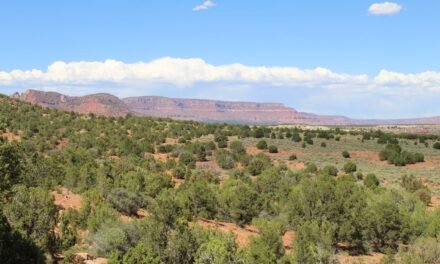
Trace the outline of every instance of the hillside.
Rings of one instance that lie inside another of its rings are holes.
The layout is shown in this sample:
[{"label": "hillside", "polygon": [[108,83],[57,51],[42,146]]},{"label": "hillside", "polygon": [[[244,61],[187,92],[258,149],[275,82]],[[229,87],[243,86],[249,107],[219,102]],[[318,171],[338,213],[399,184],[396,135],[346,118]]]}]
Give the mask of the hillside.
[{"label": "hillside", "polygon": [[190,120],[208,122],[221,122],[251,124],[300,124],[333,125],[359,124],[360,122],[343,117],[335,116],[323,116],[299,112],[292,108],[287,107],[282,104],[272,103],[234,102],[193,99],[179,99],[153,96],[133,97],[122,99],[106,94],[98,94],[81,97],[73,97],[51,92],[45,92],[33,90],[28,90],[22,94],[14,93],[13,98],[47,107],[82,113],[92,113],[109,116],[122,116],[128,113],[142,116],[165,117],[180,120]]},{"label": "hillside", "polygon": [[158,263],[219,263],[336,263],[379,263],[381,259],[395,259],[403,261],[387,263],[436,263],[431,261],[419,262],[419,258],[438,259],[438,237],[440,189],[440,136],[430,134],[390,133],[367,129],[348,130],[342,129],[317,130],[292,127],[251,126],[203,123],[129,115],[124,117],[85,115],[46,108],[0,95],[0,232],[1,258],[9,263]]}]

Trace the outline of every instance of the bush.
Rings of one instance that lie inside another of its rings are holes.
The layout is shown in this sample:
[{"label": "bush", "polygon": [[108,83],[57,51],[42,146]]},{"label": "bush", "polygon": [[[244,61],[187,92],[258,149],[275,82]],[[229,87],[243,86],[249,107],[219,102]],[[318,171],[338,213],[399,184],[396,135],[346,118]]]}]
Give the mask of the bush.
[{"label": "bush", "polygon": [[134,193],[129,192],[124,189],[120,188],[111,192],[107,198],[110,204],[117,210],[122,213],[126,215],[136,215],[137,210],[139,209],[142,204],[142,200],[139,196]]},{"label": "bush", "polygon": [[266,141],[265,140],[261,140],[257,143],[256,147],[261,150],[267,149],[267,145],[268,146]]},{"label": "bush", "polygon": [[380,182],[376,175],[371,173],[369,175],[368,173],[364,180],[364,185],[369,188],[372,189],[373,189],[379,186]]},{"label": "bush", "polygon": [[349,152],[345,150],[345,151],[342,152],[342,157],[346,159],[350,158],[351,156]]},{"label": "bush", "polygon": [[424,187],[425,188],[418,189],[415,193],[416,197],[418,197],[424,204],[429,205],[431,202],[431,197],[432,199],[431,192],[428,188]]},{"label": "bush", "polygon": [[168,144],[166,145],[162,145],[158,146],[157,150],[158,150],[159,153],[169,153],[174,150],[175,146],[175,145]]},{"label": "bush", "polygon": [[292,161],[297,160],[297,155],[296,154],[292,154],[289,156],[289,160]]},{"label": "bush", "polygon": [[251,175],[259,175],[265,169],[270,166],[271,162],[270,163],[270,158],[261,153],[262,154],[258,154],[252,158],[247,167],[248,170]]},{"label": "bush", "polygon": [[179,157],[179,163],[180,163],[184,165],[190,167],[195,167],[195,160],[196,162],[194,155],[188,152],[182,152]]},{"label": "bush", "polygon": [[278,149],[275,145],[271,145],[268,147],[269,153],[278,153]]},{"label": "bush", "polygon": [[337,176],[338,172],[338,169],[336,167],[331,165],[328,165],[324,167],[321,171],[321,173],[322,173],[326,175],[333,176]]},{"label": "bush", "polygon": [[437,142],[433,144],[433,148],[436,149],[440,150],[440,142]]},{"label": "bush", "polygon": [[232,153],[238,155],[247,153],[241,141],[234,141],[230,143],[230,148]]},{"label": "bush", "polygon": [[187,170],[186,169],[184,166],[176,166],[172,171],[173,176],[178,179],[184,179],[186,175]]},{"label": "bush", "polygon": [[217,143],[218,147],[219,148],[227,148],[228,144],[227,141],[220,141]]},{"label": "bush", "polygon": [[352,173],[357,171],[357,165],[355,163],[351,162],[347,162],[344,166],[343,168],[345,173]]},{"label": "bush", "polygon": [[316,173],[318,170],[317,166],[315,165],[317,164],[312,163],[308,163],[305,169],[305,172],[310,173]]},{"label": "bush", "polygon": [[388,144],[384,150],[383,150],[379,153],[379,157],[381,161],[387,160],[390,164],[394,164],[396,166],[405,166],[408,164],[413,164],[421,162],[424,162],[424,155],[421,153],[413,153],[406,151],[402,151],[402,149],[399,145],[395,144]]},{"label": "bush", "polygon": [[327,147],[326,143],[324,142],[323,142],[321,143],[321,147],[325,147],[323,148]]},{"label": "bush", "polygon": [[226,169],[231,169],[235,167],[235,161],[233,156],[230,152],[222,150],[220,150],[216,152],[215,157],[217,163],[221,168]]}]

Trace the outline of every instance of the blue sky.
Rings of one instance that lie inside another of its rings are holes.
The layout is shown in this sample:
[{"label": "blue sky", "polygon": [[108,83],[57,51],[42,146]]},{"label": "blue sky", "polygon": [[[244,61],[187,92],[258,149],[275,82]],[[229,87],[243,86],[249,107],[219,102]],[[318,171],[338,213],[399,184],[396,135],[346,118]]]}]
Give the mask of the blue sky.
[{"label": "blue sky", "polygon": [[389,118],[440,115],[440,0],[398,0],[385,4],[381,1],[351,0],[338,1],[312,0],[305,1],[287,0],[260,1],[238,0],[195,0],[175,1],[122,0],[29,1],[0,1],[0,92],[7,94],[29,88],[52,90],[75,95],[97,92],[109,92],[119,96],[148,95],[152,94],[178,97],[281,102],[300,110],[365,118]]}]

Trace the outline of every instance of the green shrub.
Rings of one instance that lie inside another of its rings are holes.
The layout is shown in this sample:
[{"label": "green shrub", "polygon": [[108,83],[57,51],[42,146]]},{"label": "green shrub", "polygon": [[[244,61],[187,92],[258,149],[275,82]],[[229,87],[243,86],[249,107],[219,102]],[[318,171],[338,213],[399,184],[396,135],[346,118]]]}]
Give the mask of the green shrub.
[{"label": "green shrub", "polygon": [[433,144],[433,148],[435,149],[439,149],[440,151],[440,142],[437,142]]},{"label": "green shrub", "polygon": [[238,155],[247,153],[241,141],[234,141],[232,142],[231,142],[229,147],[230,147],[232,153]]},{"label": "green shrub", "polygon": [[220,150],[216,152],[215,157],[217,163],[221,168],[226,169],[231,169],[235,167],[235,163],[234,156],[229,152],[224,150]]},{"label": "green shrub", "polygon": [[289,160],[292,161],[297,160],[297,155],[296,154],[292,154],[289,156]]},{"label": "green shrub", "polygon": [[261,140],[257,143],[256,147],[261,150],[267,149],[267,145],[268,146],[266,141],[265,140]]},{"label": "green shrub", "polygon": [[380,182],[376,175],[372,173],[368,173],[364,180],[364,185],[369,188],[372,189],[373,189],[379,186]]},{"label": "green shrub", "polygon": [[344,166],[343,168],[345,173],[352,173],[357,171],[357,165],[355,163],[351,162],[347,162]]},{"label": "green shrub", "polygon": [[274,145],[270,145],[268,148],[269,153],[278,153],[278,148]]},{"label": "green shrub", "polygon": [[325,166],[321,171],[321,173],[331,176],[337,176],[338,172],[338,170],[335,166],[329,165]]},{"label": "green shrub", "polygon": [[349,152],[345,150],[345,151],[342,152],[342,157],[346,159],[350,158],[351,156]]},{"label": "green shrub", "polygon": [[195,158],[193,154],[188,152],[182,152],[179,157],[179,163],[181,164],[192,168],[195,167]]}]

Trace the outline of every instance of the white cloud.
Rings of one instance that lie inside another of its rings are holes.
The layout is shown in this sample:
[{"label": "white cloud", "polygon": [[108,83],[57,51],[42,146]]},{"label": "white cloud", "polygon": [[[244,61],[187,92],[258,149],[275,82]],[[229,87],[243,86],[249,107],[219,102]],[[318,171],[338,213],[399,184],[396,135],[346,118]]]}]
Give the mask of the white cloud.
[{"label": "white cloud", "polygon": [[382,3],[375,3],[370,6],[368,11],[369,11],[370,14],[377,15],[388,15],[398,13],[402,10],[402,6],[396,3],[392,2],[384,2]]},{"label": "white cloud", "polygon": [[301,69],[293,67],[282,67],[248,66],[240,64],[233,64],[216,66],[197,58],[183,59],[166,57],[148,62],[141,62],[128,64],[120,61],[110,60],[90,62],[84,61],[67,63],[60,61],[52,63],[45,71],[38,69],[26,70],[0,71],[0,84],[7,87],[16,86],[20,87],[29,86],[36,87],[59,86],[98,86],[104,84],[108,87],[153,87],[160,84],[175,87],[189,87],[198,84],[204,84],[208,87],[212,84],[221,84],[225,86],[240,85],[280,87],[322,88],[335,91],[343,89],[355,93],[383,93],[440,92],[440,72],[429,71],[420,73],[407,74],[383,70],[376,76],[372,78],[365,74],[352,75],[354,74],[337,73],[325,68],[319,67],[312,69]]},{"label": "white cloud", "polygon": [[198,5],[192,9],[194,10],[192,11],[200,11],[212,8],[216,6],[217,5],[213,2],[215,1],[209,0],[207,0],[202,3],[203,4]]},{"label": "white cloud", "polygon": [[[312,110],[327,114],[343,114],[355,117],[396,117],[424,115],[428,113],[440,113],[440,72],[430,71],[409,74],[385,70],[380,71],[375,77],[364,74],[349,74],[336,72],[325,68],[303,69],[292,67],[249,66],[241,64],[214,65],[197,58],[184,59],[165,57],[148,62],[126,63],[117,60],[66,62],[60,61],[52,63],[45,69],[0,71],[0,93],[10,93],[27,89],[50,90],[72,95],[82,95],[103,92],[110,93],[121,97],[145,95],[159,95],[172,97],[226,99],[259,101],[282,102],[303,110]],[[412,102],[410,107],[404,102]],[[391,110],[390,104],[397,106]]]}]

